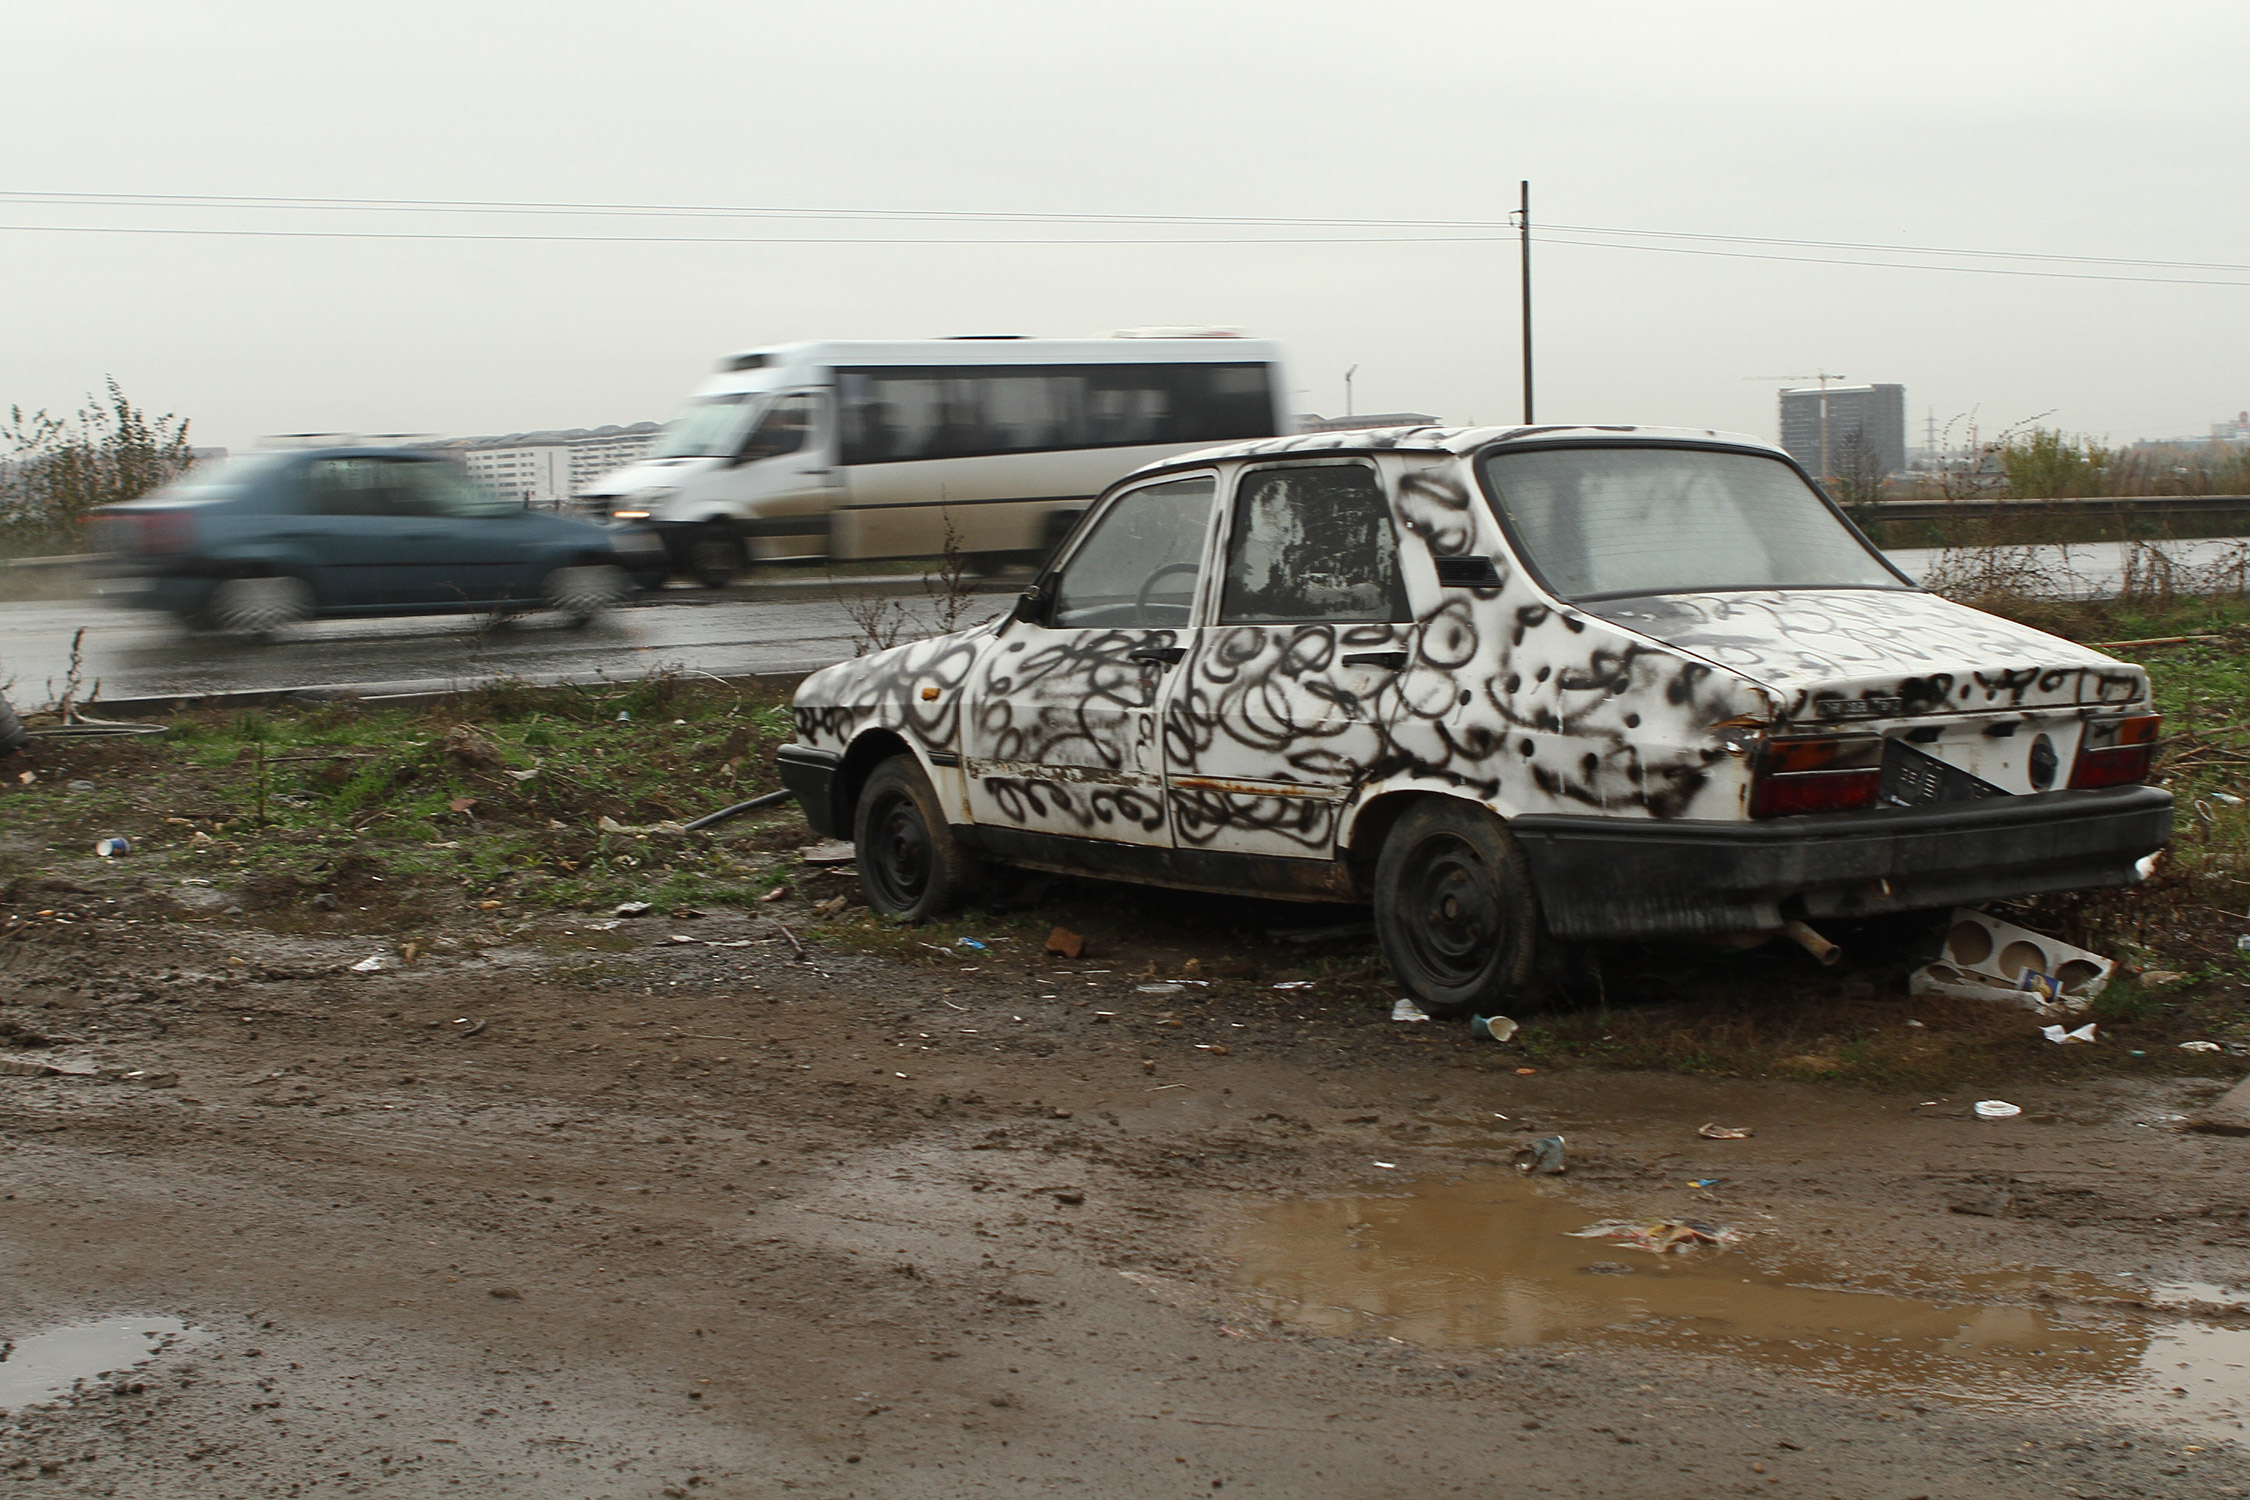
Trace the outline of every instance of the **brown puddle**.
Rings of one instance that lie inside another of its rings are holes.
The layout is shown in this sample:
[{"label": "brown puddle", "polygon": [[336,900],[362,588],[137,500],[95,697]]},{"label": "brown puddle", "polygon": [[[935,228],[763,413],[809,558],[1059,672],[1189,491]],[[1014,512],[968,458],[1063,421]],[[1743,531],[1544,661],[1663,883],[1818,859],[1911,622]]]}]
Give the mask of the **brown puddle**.
[{"label": "brown puddle", "polygon": [[2094,1308],[2011,1306],[2039,1299],[2113,1301],[2149,1295],[2078,1272],[2013,1271],[1966,1278],[1916,1274],[1844,1278],[1832,1267],[1791,1260],[1754,1240],[1742,1248],[1659,1255],[1572,1233],[1607,1217],[1573,1202],[1558,1185],[1495,1176],[1410,1182],[1402,1194],[1284,1202],[1240,1229],[1230,1247],[1244,1281],[1283,1318],[1333,1336],[1379,1334],[1434,1347],[1515,1347],[1565,1340],[1734,1355],[1832,1386],[2104,1413],[2119,1419],[2239,1436],[2250,1408],[2250,1330],[2180,1321],[2145,1321]]}]

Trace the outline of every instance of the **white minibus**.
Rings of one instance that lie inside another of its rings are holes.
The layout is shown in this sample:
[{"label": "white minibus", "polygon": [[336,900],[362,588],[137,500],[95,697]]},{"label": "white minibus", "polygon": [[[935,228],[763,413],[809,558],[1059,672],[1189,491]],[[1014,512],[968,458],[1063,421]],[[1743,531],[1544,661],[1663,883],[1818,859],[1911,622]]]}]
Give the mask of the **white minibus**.
[{"label": "white minibus", "polygon": [[714,588],[727,583],[748,562],[938,555],[950,531],[979,572],[1041,559],[1107,484],[1149,461],[1204,445],[1293,431],[1275,344],[1216,334],[1059,340],[1007,338],[797,343],[731,355],[664,433],[651,457],[598,479],[576,498],[581,509],[658,531],[679,570]]}]

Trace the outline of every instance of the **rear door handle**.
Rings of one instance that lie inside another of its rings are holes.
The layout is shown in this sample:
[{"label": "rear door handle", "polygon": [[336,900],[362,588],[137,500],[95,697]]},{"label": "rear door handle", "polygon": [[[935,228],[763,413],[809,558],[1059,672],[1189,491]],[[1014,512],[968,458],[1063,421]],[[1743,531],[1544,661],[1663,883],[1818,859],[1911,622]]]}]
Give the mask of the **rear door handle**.
[{"label": "rear door handle", "polygon": [[1401,671],[1407,667],[1410,659],[1408,653],[1400,651],[1351,653],[1342,656],[1342,664],[1347,667],[1360,666],[1372,667],[1392,671]]},{"label": "rear door handle", "polygon": [[1142,646],[1128,652],[1127,660],[1153,663],[1168,667],[1183,660],[1187,649],[1177,646]]}]

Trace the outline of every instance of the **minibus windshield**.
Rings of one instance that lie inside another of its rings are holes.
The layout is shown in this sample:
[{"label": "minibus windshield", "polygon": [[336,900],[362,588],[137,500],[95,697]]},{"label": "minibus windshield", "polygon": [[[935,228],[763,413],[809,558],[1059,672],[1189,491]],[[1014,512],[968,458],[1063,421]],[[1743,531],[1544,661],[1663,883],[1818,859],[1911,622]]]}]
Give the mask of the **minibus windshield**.
[{"label": "minibus windshield", "polygon": [[1910,588],[1787,463],[1755,454],[1663,446],[1618,446],[1506,449],[1487,454],[1480,464],[1487,488],[1529,563],[1555,595],[1574,600],[1690,592],[1809,587]]},{"label": "minibus windshield", "polygon": [[733,453],[763,392],[729,392],[694,399],[679,416],[667,424],[651,456],[655,458],[705,457]]}]

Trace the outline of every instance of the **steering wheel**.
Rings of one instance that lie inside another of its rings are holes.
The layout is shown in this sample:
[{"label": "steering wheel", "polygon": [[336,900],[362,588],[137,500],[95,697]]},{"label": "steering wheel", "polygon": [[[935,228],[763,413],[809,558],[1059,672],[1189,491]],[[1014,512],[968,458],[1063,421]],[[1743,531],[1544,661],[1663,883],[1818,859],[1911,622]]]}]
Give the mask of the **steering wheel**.
[{"label": "steering wheel", "polygon": [[[1200,563],[1186,561],[1175,561],[1164,565],[1149,574],[1140,586],[1136,598],[1136,612],[1145,620],[1151,608],[1154,590],[1159,581],[1174,573],[1186,573],[1192,575],[1200,571]],[[1168,606],[1183,608],[1187,606]]]}]

